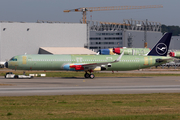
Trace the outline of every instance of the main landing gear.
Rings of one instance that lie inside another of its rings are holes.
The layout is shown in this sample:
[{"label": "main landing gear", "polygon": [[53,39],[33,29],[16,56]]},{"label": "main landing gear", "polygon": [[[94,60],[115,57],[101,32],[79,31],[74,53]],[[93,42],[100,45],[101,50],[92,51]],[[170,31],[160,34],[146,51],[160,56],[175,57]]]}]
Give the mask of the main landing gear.
[{"label": "main landing gear", "polygon": [[86,72],[84,75],[85,78],[89,78],[93,79],[95,77],[93,73],[92,75],[90,72],[90,74]]}]

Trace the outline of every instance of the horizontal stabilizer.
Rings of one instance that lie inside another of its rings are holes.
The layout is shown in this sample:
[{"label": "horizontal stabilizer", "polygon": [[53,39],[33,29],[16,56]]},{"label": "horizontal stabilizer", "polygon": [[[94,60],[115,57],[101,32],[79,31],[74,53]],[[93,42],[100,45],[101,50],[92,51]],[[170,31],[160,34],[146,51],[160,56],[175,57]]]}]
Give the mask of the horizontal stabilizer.
[{"label": "horizontal stabilizer", "polygon": [[156,61],[157,63],[168,62],[174,59],[175,58],[168,58],[164,59],[158,58],[160,59],[156,59]]}]

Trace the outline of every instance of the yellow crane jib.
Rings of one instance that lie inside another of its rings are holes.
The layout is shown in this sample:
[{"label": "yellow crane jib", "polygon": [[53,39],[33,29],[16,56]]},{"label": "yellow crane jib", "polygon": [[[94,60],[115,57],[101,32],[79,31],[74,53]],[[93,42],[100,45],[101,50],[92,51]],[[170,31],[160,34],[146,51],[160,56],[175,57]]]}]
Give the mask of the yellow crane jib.
[{"label": "yellow crane jib", "polygon": [[161,5],[149,5],[145,6],[118,6],[104,7],[86,7],[80,8],[69,10],[64,10],[65,13],[74,12],[83,12],[83,23],[87,24],[86,23],[86,13],[87,11],[91,12],[96,11],[101,11],[116,10],[121,10],[136,9],[140,9],[155,8],[163,8],[163,6]]}]

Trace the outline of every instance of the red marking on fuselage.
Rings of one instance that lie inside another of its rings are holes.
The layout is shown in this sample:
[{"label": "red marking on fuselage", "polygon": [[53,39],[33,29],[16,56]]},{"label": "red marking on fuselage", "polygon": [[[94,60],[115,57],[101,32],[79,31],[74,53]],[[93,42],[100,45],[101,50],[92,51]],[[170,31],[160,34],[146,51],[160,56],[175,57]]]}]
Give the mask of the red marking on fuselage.
[{"label": "red marking on fuselage", "polygon": [[81,65],[70,65],[70,68],[75,68],[75,70],[84,70],[84,67]]}]

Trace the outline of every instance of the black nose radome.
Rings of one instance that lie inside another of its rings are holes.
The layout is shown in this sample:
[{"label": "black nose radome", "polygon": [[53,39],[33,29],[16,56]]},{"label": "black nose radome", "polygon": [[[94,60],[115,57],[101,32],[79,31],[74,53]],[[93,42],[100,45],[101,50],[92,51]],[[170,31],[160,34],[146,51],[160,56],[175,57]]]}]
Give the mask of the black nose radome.
[{"label": "black nose radome", "polygon": [[7,69],[8,67],[8,62],[4,62],[6,63],[4,64]]}]

